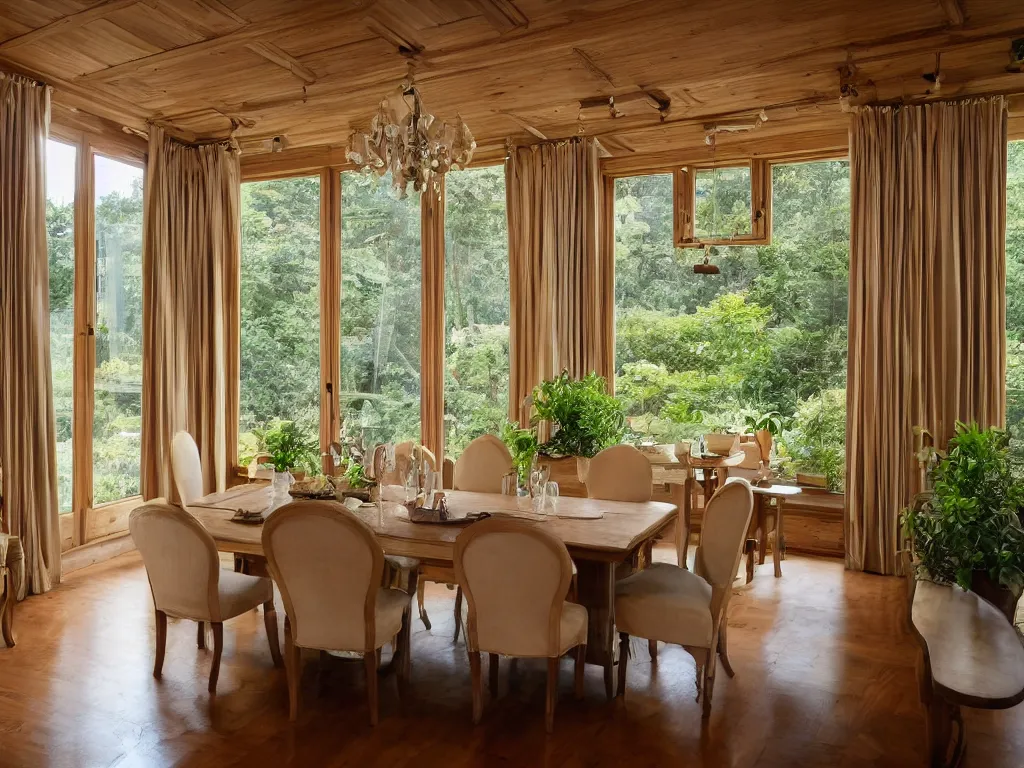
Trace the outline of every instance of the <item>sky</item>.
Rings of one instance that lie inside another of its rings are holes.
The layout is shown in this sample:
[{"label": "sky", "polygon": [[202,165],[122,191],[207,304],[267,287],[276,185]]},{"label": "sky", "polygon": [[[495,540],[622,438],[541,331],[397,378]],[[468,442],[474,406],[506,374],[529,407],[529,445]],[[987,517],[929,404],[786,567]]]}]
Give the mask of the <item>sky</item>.
[{"label": "sky", "polygon": [[[76,154],[76,147],[48,139],[47,146],[46,185],[47,198],[57,203],[72,203],[74,199]],[[95,157],[95,181],[97,200],[114,191],[118,191],[125,195],[130,194],[132,181],[142,177],[143,172],[141,168],[111,159],[98,154]]]}]

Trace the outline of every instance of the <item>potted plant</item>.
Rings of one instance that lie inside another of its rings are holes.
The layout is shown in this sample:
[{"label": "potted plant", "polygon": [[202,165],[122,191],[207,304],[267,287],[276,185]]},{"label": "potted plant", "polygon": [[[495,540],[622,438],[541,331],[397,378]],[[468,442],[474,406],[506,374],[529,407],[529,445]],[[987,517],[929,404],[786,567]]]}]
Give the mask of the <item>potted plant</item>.
[{"label": "potted plant", "polygon": [[605,448],[620,443],[626,435],[626,422],[624,410],[620,401],[607,393],[606,381],[594,372],[580,379],[574,379],[564,370],[559,376],[543,382],[532,391],[533,416],[530,423],[535,426],[544,421],[551,425],[551,437],[538,447],[538,452],[547,457],[553,478],[570,486],[584,482],[589,459]]},{"label": "potted plant", "polygon": [[1024,528],[1021,524],[1020,515],[1024,500],[1024,486],[1011,475],[1007,432],[996,428],[982,430],[975,424],[958,423],[946,453],[931,470],[933,488],[931,492],[920,494],[916,503],[902,512],[902,524],[905,535],[912,543],[919,572],[936,581],[955,584],[974,591],[1001,609],[1011,621],[1024,583]]},{"label": "potted plant", "polygon": [[746,416],[746,427],[751,431],[758,448],[761,465],[759,472],[759,485],[770,484],[770,474],[769,466],[773,441],[782,434],[783,424],[782,415],[777,411],[772,410],[758,417]]},{"label": "potted plant", "polygon": [[518,422],[510,422],[506,421],[502,428],[501,437],[509,450],[512,458],[512,465],[521,486],[526,486],[529,481],[530,470],[538,449],[537,435],[535,429],[520,429]]},{"label": "potted plant", "polygon": [[267,463],[273,465],[276,475],[291,472],[296,479],[301,479],[307,471],[315,475],[318,469],[320,456],[319,445],[316,439],[305,434],[293,421],[276,420],[266,429],[254,430]]}]

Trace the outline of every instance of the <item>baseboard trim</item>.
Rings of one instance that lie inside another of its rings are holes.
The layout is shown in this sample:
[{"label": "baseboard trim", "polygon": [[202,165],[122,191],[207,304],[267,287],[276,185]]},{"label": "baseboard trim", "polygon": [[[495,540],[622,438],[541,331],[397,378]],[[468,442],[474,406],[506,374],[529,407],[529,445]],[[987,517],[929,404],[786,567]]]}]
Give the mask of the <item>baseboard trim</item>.
[{"label": "baseboard trim", "polygon": [[62,576],[137,549],[129,533],[127,531],[106,536],[62,553]]}]

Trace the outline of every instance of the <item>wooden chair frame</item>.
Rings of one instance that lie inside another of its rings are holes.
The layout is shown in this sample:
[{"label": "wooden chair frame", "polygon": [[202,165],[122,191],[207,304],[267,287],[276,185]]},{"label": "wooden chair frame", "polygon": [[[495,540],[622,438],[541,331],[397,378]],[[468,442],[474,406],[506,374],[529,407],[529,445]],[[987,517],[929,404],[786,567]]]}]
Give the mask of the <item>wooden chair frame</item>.
[{"label": "wooden chair frame", "polygon": [[[477,604],[465,572],[463,563],[466,551],[479,537],[509,533],[525,535],[543,544],[557,557],[561,565],[559,582],[549,612],[548,635],[547,640],[548,658],[545,716],[545,726],[548,733],[552,732],[558,692],[558,676],[561,640],[560,626],[563,608],[572,578],[572,562],[567,549],[562,541],[536,526],[513,519],[489,518],[469,526],[456,539],[454,553],[454,570],[468,607],[466,634],[471,667],[473,719],[474,724],[478,724],[482,716],[482,682],[480,652],[487,652],[490,657],[489,684],[493,698],[497,693],[499,651],[481,648],[478,641],[476,622]],[[582,699],[586,648],[585,642],[575,646],[574,692],[577,699]]]}]

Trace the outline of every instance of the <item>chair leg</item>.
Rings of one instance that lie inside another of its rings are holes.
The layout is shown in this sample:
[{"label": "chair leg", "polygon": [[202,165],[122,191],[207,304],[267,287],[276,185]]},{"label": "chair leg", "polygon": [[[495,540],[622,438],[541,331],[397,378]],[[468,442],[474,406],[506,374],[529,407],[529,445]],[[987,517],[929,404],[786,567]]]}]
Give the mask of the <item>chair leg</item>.
[{"label": "chair leg", "polygon": [[279,642],[278,629],[275,605],[273,599],[267,601],[263,603],[265,625],[271,654],[274,666],[280,668],[283,664]]},{"label": "chair leg", "polygon": [[298,713],[300,685],[302,672],[302,662],[301,649],[293,643],[289,620],[286,616],[285,625],[285,658],[289,700],[289,720],[296,721]]},{"label": "chair leg", "polygon": [[648,641],[648,648],[651,661],[652,665],[657,663],[658,646],[658,641],[650,639]]},{"label": "chair leg", "polygon": [[410,605],[403,613],[402,624],[398,636],[398,642],[394,649],[398,656],[397,676],[400,689],[408,682],[411,669],[411,626],[412,618]]},{"label": "chair leg", "polygon": [[496,699],[498,695],[499,677],[499,655],[496,653],[489,653],[489,688],[492,699]]},{"label": "chair leg", "polygon": [[371,651],[364,654],[364,663],[367,679],[367,688],[369,711],[370,725],[375,727],[378,723],[379,712],[378,699],[378,674],[377,674],[378,662],[377,651]]},{"label": "chair leg", "polygon": [[584,679],[586,652],[587,647],[586,644],[580,644],[576,649],[575,657],[574,676],[574,695],[577,700],[582,700],[584,695]]},{"label": "chair leg", "polygon": [[13,632],[13,620],[16,601],[16,597],[13,593],[13,577],[9,569],[0,564],[0,594],[2,598],[0,602],[0,630],[6,646],[13,648],[16,644]]},{"label": "chair leg", "polygon": [[431,624],[424,605],[425,591],[425,580],[420,579],[418,583],[416,592],[417,596],[417,602],[420,619],[428,631],[431,629]]},{"label": "chair leg", "polygon": [[718,647],[717,651],[723,667],[727,675],[731,678],[736,676],[728,656],[727,635],[727,620],[724,616],[719,630]]},{"label": "chair leg", "polygon": [[618,679],[618,683],[617,696],[622,697],[625,693],[628,657],[629,645],[629,637],[628,633],[620,632],[620,641]]},{"label": "chair leg", "polygon": [[704,668],[702,719],[710,718],[714,686],[715,675],[716,655],[713,647],[707,651],[707,659]]},{"label": "chair leg", "polygon": [[208,689],[210,693],[215,693],[218,680],[221,660],[223,649],[223,623],[219,622],[211,622],[211,626],[214,642],[214,654],[211,666],[211,670]]},{"label": "chair leg", "polygon": [[206,644],[205,623],[202,621],[197,621],[197,645],[198,649],[202,650],[206,648]]},{"label": "chair leg", "polygon": [[463,592],[462,592],[461,586],[457,588],[455,600],[455,629],[453,642],[457,644],[459,637],[460,631],[462,624],[462,612]]},{"label": "chair leg", "polygon": [[547,682],[545,716],[545,723],[546,733],[553,733],[554,714],[558,695],[558,682],[559,662],[558,658],[548,658]]},{"label": "chair leg", "polygon": [[479,724],[482,714],[482,678],[480,652],[473,651],[469,653],[471,672],[472,714],[474,725]]},{"label": "chair leg", "polygon": [[167,617],[165,613],[157,609],[155,613],[156,627],[156,642],[154,672],[154,677],[161,678],[166,646],[167,626]]}]

